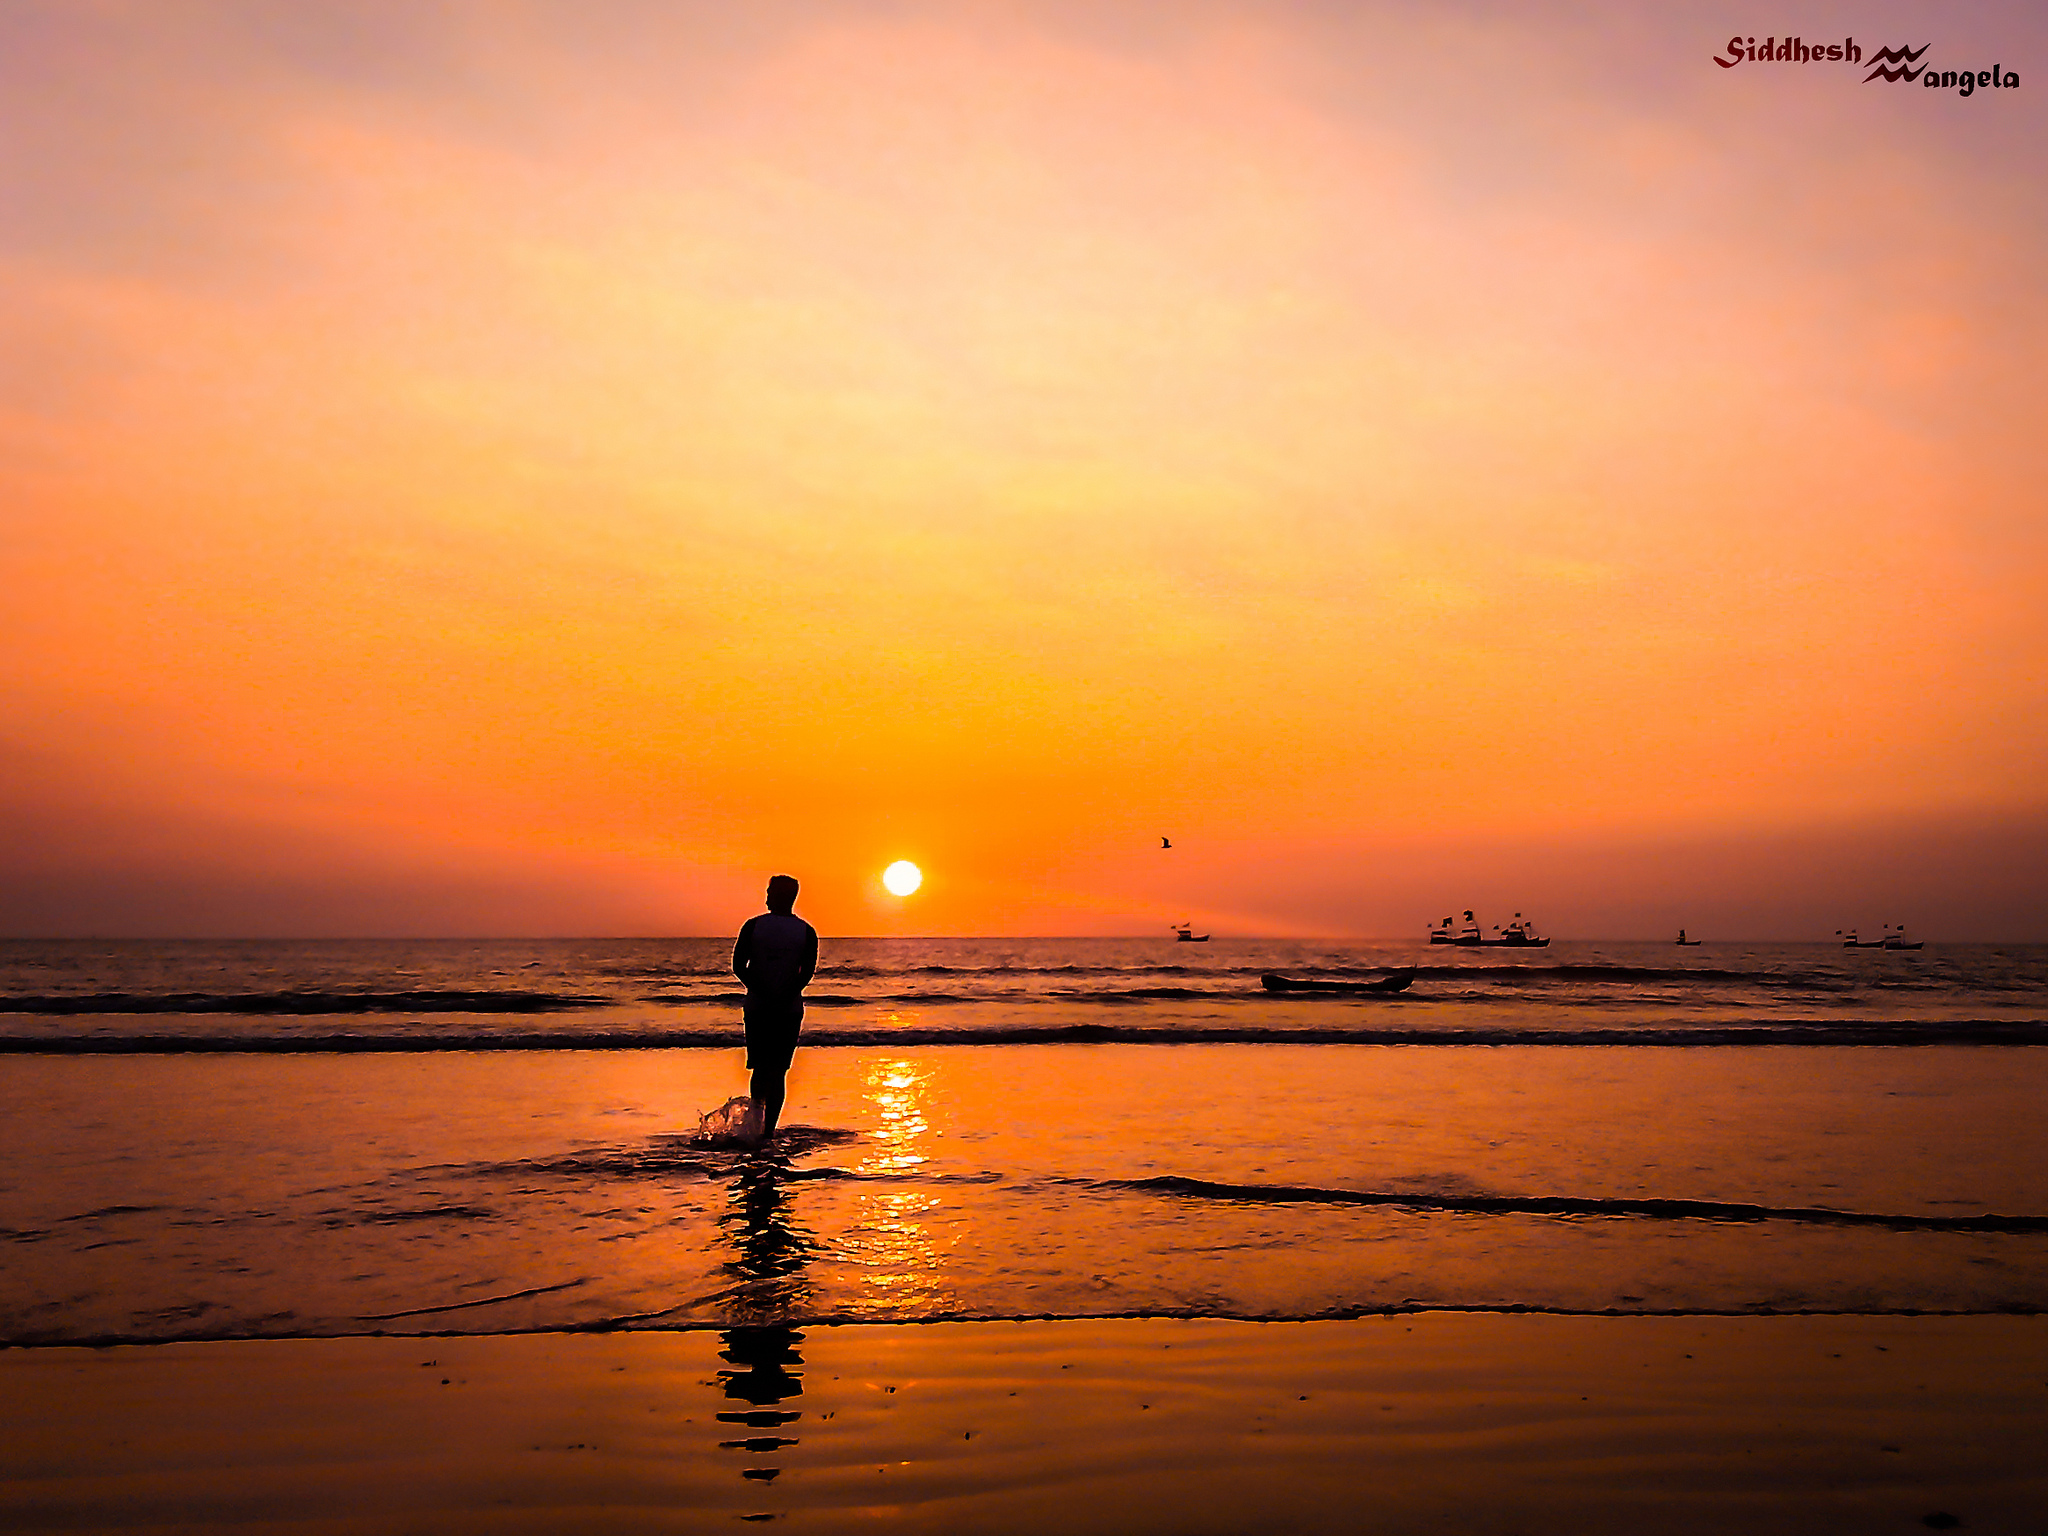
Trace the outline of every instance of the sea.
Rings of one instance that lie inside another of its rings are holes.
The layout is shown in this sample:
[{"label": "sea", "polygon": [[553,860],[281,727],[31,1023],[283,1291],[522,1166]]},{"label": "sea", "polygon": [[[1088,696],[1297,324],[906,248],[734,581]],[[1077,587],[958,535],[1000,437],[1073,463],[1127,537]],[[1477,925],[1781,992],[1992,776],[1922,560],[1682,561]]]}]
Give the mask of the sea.
[{"label": "sea", "polygon": [[[1220,937],[1202,945],[1150,939],[825,939],[780,1137],[764,1149],[705,1143],[700,1122],[747,1086],[729,939],[151,942],[0,941],[0,1345],[581,1330],[790,1328],[857,1322],[1162,1316],[1298,1321],[1442,1309],[1596,1314],[2027,1313],[2048,1305],[2048,946],[1941,944],[1904,952],[1774,943],[1557,943],[1524,950]],[[1269,992],[1264,976],[1360,982],[1413,968],[1409,989],[1391,994]]]}]

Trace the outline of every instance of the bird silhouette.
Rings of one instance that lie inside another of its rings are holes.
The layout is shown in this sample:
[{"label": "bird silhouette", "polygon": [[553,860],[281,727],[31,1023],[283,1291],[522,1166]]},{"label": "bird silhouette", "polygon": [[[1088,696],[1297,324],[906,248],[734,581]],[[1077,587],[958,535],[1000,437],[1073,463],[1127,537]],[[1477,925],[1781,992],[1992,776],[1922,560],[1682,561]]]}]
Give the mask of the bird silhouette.
[{"label": "bird silhouette", "polygon": [[1172,845],[1169,838],[1162,836],[1161,845],[1163,849],[1170,849]]}]

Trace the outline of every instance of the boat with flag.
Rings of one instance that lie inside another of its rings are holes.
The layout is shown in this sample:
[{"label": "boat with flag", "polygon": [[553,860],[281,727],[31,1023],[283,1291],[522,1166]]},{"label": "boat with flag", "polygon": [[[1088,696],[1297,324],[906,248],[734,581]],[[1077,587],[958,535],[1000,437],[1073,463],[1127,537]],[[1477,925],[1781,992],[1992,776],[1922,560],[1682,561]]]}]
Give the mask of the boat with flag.
[{"label": "boat with flag", "polygon": [[1463,914],[1463,925],[1453,929],[1453,918],[1447,917],[1430,930],[1429,943],[1462,947],[1548,947],[1550,939],[1536,935],[1533,921],[1524,919],[1517,911],[1508,925],[1493,927],[1494,937],[1488,937],[1476,920],[1474,912],[1468,909]]}]

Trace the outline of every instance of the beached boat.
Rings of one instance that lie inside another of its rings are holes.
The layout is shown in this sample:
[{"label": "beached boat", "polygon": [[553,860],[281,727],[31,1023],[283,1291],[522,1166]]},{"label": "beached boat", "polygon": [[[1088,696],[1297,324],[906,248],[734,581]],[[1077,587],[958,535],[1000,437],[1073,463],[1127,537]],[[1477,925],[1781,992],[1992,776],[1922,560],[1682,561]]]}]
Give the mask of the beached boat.
[{"label": "beached boat", "polygon": [[1415,971],[1411,969],[1392,973],[1383,978],[1362,982],[1329,981],[1313,979],[1297,979],[1271,973],[1262,976],[1262,983],[1266,990],[1274,992],[1300,992],[1386,995],[1405,991],[1415,979]]}]

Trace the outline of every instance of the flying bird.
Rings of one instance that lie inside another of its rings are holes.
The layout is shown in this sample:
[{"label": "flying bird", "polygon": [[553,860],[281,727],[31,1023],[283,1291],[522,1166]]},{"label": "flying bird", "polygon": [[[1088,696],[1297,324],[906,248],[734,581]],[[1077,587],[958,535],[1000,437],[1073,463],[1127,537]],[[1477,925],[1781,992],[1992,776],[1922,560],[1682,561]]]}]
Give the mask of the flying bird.
[{"label": "flying bird", "polygon": [[1163,849],[1170,849],[1172,845],[1169,838],[1162,836],[1161,845]]}]

